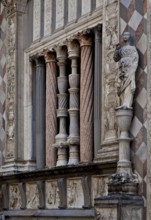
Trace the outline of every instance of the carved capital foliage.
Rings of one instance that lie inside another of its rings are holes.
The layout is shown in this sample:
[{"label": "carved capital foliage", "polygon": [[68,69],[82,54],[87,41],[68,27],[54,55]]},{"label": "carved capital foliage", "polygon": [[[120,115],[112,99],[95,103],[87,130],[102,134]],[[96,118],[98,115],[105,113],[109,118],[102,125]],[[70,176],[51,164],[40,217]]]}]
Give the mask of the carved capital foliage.
[{"label": "carved capital foliage", "polygon": [[61,46],[63,45],[58,45],[54,47],[54,51],[55,49],[57,56],[57,58],[60,62],[62,60],[66,60],[67,58],[67,47],[65,45]]},{"label": "carved capital foliage", "polygon": [[49,51],[44,53],[45,62],[47,63],[52,62],[56,62],[56,57],[54,52]]},{"label": "carved capital foliage", "polygon": [[13,13],[18,11],[19,12],[25,13],[27,2],[27,0],[2,0],[2,3],[6,9],[7,13],[8,16]]},{"label": "carved capital foliage", "polygon": [[92,46],[93,42],[92,34],[91,30],[88,30],[84,31],[78,34],[78,38],[80,42],[80,45],[81,47],[86,46]]},{"label": "carved capital foliage", "polygon": [[73,39],[75,40],[68,40],[67,44],[68,50],[69,58],[78,57],[79,57],[80,50],[80,46],[77,40]]}]

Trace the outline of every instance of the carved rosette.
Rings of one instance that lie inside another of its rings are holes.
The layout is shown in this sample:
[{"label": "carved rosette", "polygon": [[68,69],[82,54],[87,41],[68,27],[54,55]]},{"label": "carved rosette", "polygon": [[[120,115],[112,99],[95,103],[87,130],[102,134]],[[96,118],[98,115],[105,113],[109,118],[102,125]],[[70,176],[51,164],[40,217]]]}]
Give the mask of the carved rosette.
[{"label": "carved rosette", "polygon": [[67,164],[67,154],[66,150],[67,144],[67,124],[68,110],[67,112],[68,106],[68,96],[67,92],[68,86],[68,82],[66,74],[66,66],[67,54],[67,50],[65,46],[58,46],[55,48],[56,52],[58,61],[59,71],[59,75],[57,78],[58,88],[59,92],[58,97],[58,103],[57,116],[59,119],[59,132],[55,137],[55,143],[56,144],[52,145],[58,149],[57,156],[58,156],[57,161],[57,166],[62,166]]},{"label": "carved rosette", "polygon": [[115,107],[116,107],[118,103],[118,99],[115,86],[115,80],[117,76],[118,70],[118,65],[114,63],[113,58],[115,47],[115,46],[118,42],[119,37],[118,28],[119,30],[118,23],[118,1],[116,0],[109,1],[105,0],[104,3],[104,24],[105,22],[103,33],[103,37],[105,40],[104,45],[104,67],[103,86],[104,84],[103,93],[103,98],[104,102],[103,109],[103,117],[101,117],[105,120],[102,122],[102,137],[103,143],[106,143],[117,140],[117,129],[115,113]]},{"label": "carved rosette", "polygon": [[80,51],[79,43],[75,40],[68,42],[68,56],[71,60],[71,64],[72,72],[69,76],[69,81],[70,87],[69,91],[70,95],[70,107],[68,111],[69,111],[70,119],[70,124],[68,141],[69,147],[69,160],[68,164],[78,164],[79,162],[79,151],[80,137],[79,118],[79,104],[80,106],[79,99],[79,88],[80,78],[78,73],[77,72],[78,65],[79,49]]}]

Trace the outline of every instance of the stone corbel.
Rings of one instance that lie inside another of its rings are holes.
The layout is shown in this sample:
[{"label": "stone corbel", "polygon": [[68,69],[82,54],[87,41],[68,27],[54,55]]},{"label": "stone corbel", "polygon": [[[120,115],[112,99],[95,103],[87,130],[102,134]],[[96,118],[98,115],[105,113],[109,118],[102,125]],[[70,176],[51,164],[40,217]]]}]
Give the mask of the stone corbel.
[{"label": "stone corbel", "polygon": [[21,209],[26,209],[26,190],[25,183],[19,183],[19,189],[21,197]]},{"label": "stone corbel", "polygon": [[60,203],[59,208],[61,209],[65,209],[67,206],[67,188],[66,179],[65,178],[62,178],[58,179],[59,194],[60,198]]},{"label": "stone corbel", "polygon": [[84,176],[83,178],[82,176],[81,182],[82,180],[82,185],[84,196],[84,204],[83,208],[90,208],[91,206],[91,177],[89,176]]}]

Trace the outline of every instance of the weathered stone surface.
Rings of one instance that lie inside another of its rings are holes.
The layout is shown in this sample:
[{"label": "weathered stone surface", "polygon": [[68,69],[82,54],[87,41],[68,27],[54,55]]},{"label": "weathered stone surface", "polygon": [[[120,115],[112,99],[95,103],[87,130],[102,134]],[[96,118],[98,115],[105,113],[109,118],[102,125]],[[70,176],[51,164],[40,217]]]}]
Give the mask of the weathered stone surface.
[{"label": "weathered stone surface", "polygon": [[34,0],[34,4],[33,17],[33,41],[39,39],[41,34],[41,0]]},{"label": "weathered stone surface", "polygon": [[56,0],[56,29],[63,27],[64,23],[64,0]]},{"label": "weathered stone surface", "polygon": [[52,4],[52,0],[45,0],[44,3],[45,1],[44,6],[44,36],[46,36],[50,35],[52,30],[51,31],[52,23],[52,9],[53,11]]},{"label": "weathered stone surface", "polygon": [[26,184],[26,191],[27,205],[26,204],[27,209],[38,209],[39,203],[39,195],[37,185],[36,183],[28,183],[30,184]]},{"label": "weathered stone surface", "polygon": [[82,208],[82,207],[84,204],[84,199],[82,187],[81,180],[80,178],[76,178],[74,179],[67,179],[67,204],[68,208]]},{"label": "weathered stone surface", "polygon": [[55,181],[46,181],[45,186],[45,190],[46,204],[46,208],[50,209],[57,208],[58,208],[59,204],[60,204],[59,191],[57,180],[53,180]]},{"label": "weathered stone surface", "polygon": [[82,0],[81,4],[82,2],[82,15],[84,15],[88,13],[90,13],[91,9],[91,0]]},{"label": "weathered stone surface", "polygon": [[9,208],[12,209],[20,209],[21,207],[21,197],[19,189],[19,186],[16,184],[17,185],[13,184],[15,185],[10,185],[9,188]]},{"label": "weathered stone surface", "polygon": [[71,0],[69,1],[68,2],[68,22],[72,22],[73,21],[77,18],[77,0]]}]

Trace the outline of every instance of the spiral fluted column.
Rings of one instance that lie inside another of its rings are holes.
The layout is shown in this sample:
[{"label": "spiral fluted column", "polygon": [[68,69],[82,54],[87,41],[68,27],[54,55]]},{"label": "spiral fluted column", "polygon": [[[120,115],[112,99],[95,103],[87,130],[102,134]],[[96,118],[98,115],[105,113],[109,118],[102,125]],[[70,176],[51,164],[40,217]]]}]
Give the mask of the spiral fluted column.
[{"label": "spiral fluted column", "polygon": [[56,165],[56,150],[53,146],[53,145],[55,141],[55,137],[57,133],[57,119],[56,115],[57,107],[57,73],[56,58],[54,53],[53,52],[49,52],[45,54],[46,70],[46,166],[48,167],[52,167]]},{"label": "spiral fluted column", "polygon": [[83,162],[88,162],[92,161],[93,155],[93,56],[92,39],[91,35],[87,34],[81,34],[80,38],[81,54],[81,67],[80,88],[80,161]]},{"label": "spiral fluted column", "polygon": [[67,165],[67,153],[66,149],[67,145],[67,129],[68,105],[68,96],[67,92],[68,86],[68,82],[66,74],[66,66],[67,54],[67,50],[65,46],[57,46],[56,49],[58,64],[59,68],[59,75],[57,78],[58,88],[59,92],[58,97],[58,103],[57,116],[59,120],[59,132],[56,136],[55,138],[55,142],[54,147],[58,148],[57,149],[57,164],[55,165],[60,166]]},{"label": "spiral fluted column", "polygon": [[70,75],[69,76],[69,83],[70,87],[69,91],[70,95],[70,104],[69,108],[70,122],[69,135],[68,139],[69,149],[69,159],[68,163],[69,165],[74,164],[78,164],[79,162],[79,151],[80,137],[79,118],[79,87],[80,79],[79,75],[77,71],[78,67],[79,49],[79,44],[77,41],[73,40],[68,42],[68,56],[71,60],[71,67],[72,71]]}]

